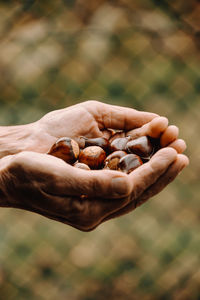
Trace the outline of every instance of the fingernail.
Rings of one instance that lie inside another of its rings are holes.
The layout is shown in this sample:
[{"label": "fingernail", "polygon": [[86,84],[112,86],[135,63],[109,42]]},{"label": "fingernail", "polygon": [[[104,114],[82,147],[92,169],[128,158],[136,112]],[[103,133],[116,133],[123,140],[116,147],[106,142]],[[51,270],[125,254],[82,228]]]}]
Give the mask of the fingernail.
[{"label": "fingernail", "polygon": [[125,195],[124,196],[128,194],[128,183],[127,178],[121,177],[116,177],[112,179],[112,193],[118,196],[120,195],[121,196]]}]

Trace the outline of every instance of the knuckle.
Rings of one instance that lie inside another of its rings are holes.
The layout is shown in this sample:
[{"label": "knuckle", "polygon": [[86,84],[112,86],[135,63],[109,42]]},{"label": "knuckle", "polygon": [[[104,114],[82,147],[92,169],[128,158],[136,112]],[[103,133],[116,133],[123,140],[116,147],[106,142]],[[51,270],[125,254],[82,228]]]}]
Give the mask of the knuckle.
[{"label": "knuckle", "polygon": [[12,162],[14,164],[12,165],[19,166],[23,165],[26,161],[27,157],[27,153],[24,151],[25,152],[21,152],[13,156]]},{"label": "knuckle", "polygon": [[94,106],[92,105],[96,106],[94,105],[99,105],[99,101],[95,100],[88,100],[84,102],[87,106]]},{"label": "knuckle", "polygon": [[24,165],[26,164],[26,154],[24,153],[20,153],[15,155],[11,158],[10,164],[8,169],[12,172],[16,171],[20,172],[19,171],[24,169]]},{"label": "knuckle", "polygon": [[123,185],[124,191],[123,195],[127,197],[129,197],[131,194],[132,190],[132,186],[130,182],[131,181],[125,180],[124,181]]}]

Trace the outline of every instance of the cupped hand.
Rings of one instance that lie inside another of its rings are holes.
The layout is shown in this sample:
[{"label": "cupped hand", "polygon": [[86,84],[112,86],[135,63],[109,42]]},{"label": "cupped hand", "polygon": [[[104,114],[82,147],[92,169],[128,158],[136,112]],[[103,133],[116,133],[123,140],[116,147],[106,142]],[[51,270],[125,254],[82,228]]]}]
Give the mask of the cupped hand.
[{"label": "cupped hand", "polygon": [[159,139],[159,143],[161,148],[168,147],[174,148],[177,152],[177,153],[181,153],[180,154],[184,152],[186,148],[186,144],[184,140],[179,138],[179,129],[177,126],[173,125],[168,125],[168,118],[164,117],[157,116],[147,123],[138,128],[136,128],[132,130],[124,131],[117,133],[113,136],[111,136],[110,141],[111,141],[116,138],[121,137],[130,136],[132,140],[142,136],[149,136],[156,139]]},{"label": "cupped hand", "polygon": [[6,200],[6,206],[19,208],[38,213],[44,216],[64,223],[70,225],[83,231],[89,231],[95,228],[104,221],[131,211],[164,188],[170,181],[174,179],[183,168],[188,164],[188,160],[186,156],[179,154],[172,147],[159,150],[149,161],[128,175],[121,172],[105,170],[92,171],[88,171],[75,168],[67,164],[60,159],[49,155],[32,152],[22,152],[16,155],[4,157],[0,162],[0,189],[3,196]]},{"label": "cupped hand", "polygon": [[186,147],[184,140],[178,138],[179,131],[177,127],[173,125],[168,126],[168,122],[167,118],[158,116],[157,114],[135,110],[135,109],[111,105],[91,100],[63,109],[50,112],[38,121],[34,123],[35,134],[31,140],[31,144],[27,150],[46,153],[58,138],[66,136],[73,138],[79,143],[80,142],[79,137],[82,136],[93,138],[102,136],[112,139],[110,128],[121,131],[115,137],[125,136],[129,135],[135,138],[143,135],[147,135],[154,138],[160,138],[161,143],[161,147],[169,146],[175,149],[178,153],[182,153]]},{"label": "cupped hand", "polygon": [[28,150],[44,153],[47,152],[52,145],[58,138],[67,136],[72,138],[79,142],[79,137],[83,136],[92,138],[104,136],[108,138],[110,137],[110,131],[107,129],[114,129],[126,131],[140,127],[154,119],[157,115],[153,113],[139,111],[129,108],[111,105],[91,100],[66,108],[50,112],[33,124],[35,134],[32,139],[32,143]]}]

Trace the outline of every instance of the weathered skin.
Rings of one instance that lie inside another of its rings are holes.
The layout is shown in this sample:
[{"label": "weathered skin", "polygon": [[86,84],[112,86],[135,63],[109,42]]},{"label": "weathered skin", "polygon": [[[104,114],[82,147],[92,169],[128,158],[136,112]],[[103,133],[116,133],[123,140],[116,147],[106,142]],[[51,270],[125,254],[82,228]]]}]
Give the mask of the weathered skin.
[{"label": "weathered skin", "polygon": [[[89,101],[67,108],[49,113],[38,121],[32,124],[10,127],[0,127],[0,154],[2,158],[0,162],[0,206],[5,207],[15,207],[35,212],[47,217],[70,225],[84,231],[90,231],[106,220],[128,213],[159,192],[173,180],[188,163],[188,158],[181,153],[185,150],[185,142],[178,139],[178,131],[176,126],[168,126],[167,119],[151,113],[141,112],[132,109],[108,105],[95,101]],[[110,132],[109,128],[123,130],[122,135],[148,135],[156,138],[160,137],[162,149],[157,152],[148,162],[138,168],[128,175],[121,172],[107,170],[89,171],[76,168],[55,157],[45,154],[51,146],[59,137],[68,136],[78,141],[79,136],[93,137],[108,136]]]}]

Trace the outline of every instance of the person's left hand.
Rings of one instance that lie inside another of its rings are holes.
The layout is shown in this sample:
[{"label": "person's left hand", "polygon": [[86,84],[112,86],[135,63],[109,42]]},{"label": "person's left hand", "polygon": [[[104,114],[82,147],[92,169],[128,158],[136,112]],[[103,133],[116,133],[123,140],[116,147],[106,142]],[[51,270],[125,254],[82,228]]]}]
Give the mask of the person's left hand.
[{"label": "person's left hand", "polygon": [[76,168],[53,156],[32,152],[24,152],[14,155],[6,156],[0,160],[0,202],[1,206],[13,207],[35,212],[44,216],[72,226],[83,231],[88,231],[92,230],[102,223],[107,220],[130,212],[147,200],[158,193],[171,182],[188,163],[188,158],[182,154],[178,154],[173,148],[167,147],[160,150],[147,162],[132,172],[128,175],[122,172],[107,170],[93,170],[89,171]]}]

